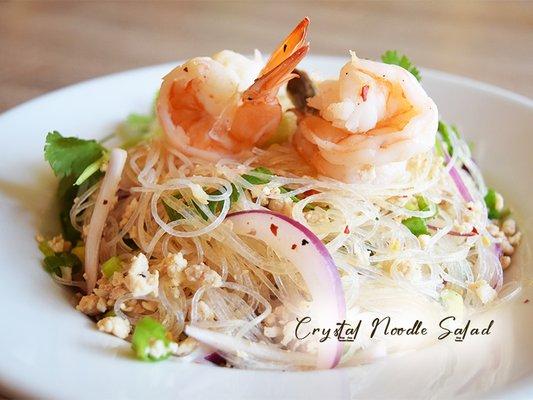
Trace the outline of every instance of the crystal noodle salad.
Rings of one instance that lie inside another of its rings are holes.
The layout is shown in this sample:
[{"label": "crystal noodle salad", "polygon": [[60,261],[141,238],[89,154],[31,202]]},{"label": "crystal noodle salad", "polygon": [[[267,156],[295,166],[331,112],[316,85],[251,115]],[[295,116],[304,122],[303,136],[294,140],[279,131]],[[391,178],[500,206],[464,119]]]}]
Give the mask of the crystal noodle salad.
[{"label": "crystal noodle salad", "polygon": [[360,335],[349,343],[333,339],[320,341],[313,335],[296,338],[297,324],[305,317],[310,321],[306,331],[385,316],[429,319],[451,314],[464,317],[509,299],[520,290],[519,282],[504,278],[521,235],[501,194],[487,186],[466,142],[455,126],[440,120],[437,106],[421,86],[422,75],[406,56],[387,50],[379,61],[364,60],[352,51],[343,66],[326,81],[297,67],[310,50],[306,37],[309,21],[305,17],[264,62],[258,51],[250,58],[226,49],[210,57],[193,57],[164,76],[150,113],[129,115],[112,134],[100,141],[66,137],[54,130],[47,135],[43,154],[59,180],[58,196],[62,233],[52,238],[37,237],[46,270],[59,284],[75,287],[78,310],[91,317],[99,330],[129,341],[138,359],[153,362],[171,357],[184,361],[244,368],[299,370],[355,365],[401,350],[380,336]]}]

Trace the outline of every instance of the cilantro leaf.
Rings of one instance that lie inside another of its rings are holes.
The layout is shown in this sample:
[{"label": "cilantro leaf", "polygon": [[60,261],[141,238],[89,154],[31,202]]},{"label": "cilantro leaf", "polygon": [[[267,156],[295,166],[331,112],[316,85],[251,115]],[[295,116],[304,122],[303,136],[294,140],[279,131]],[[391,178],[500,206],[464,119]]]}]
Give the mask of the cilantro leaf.
[{"label": "cilantro leaf", "polygon": [[152,125],[156,119],[155,114],[147,115],[134,113],[129,115],[126,120],[117,127],[116,134],[123,142],[121,147],[126,148],[132,147],[145,140],[151,137],[152,131]]},{"label": "cilantro leaf", "polygon": [[81,236],[79,232],[74,227],[71,222],[70,215],[70,208],[71,210],[75,198],[79,190],[74,185],[75,178],[72,176],[66,176],[60,180],[57,192],[59,203],[59,218],[64,238],[74,244]]},{"label": "cilantro leaf", "polygon": [[387,50],[381,57],[382,61],[387,64],[397,65],[405,69],[411,73],[418,81],[421,81],[421,76],[419,71],[404,54],[400,56],[396,50]]},{"label": "cilantro leaf", "polygon": [[79,191],[82,192],[97,181],[101,177],[100,165],[105,159],[107,151],[101,144],[94,140],[85,140],[72,137],[63,137],[59,132],[55,131],[47,134],[44,150],[45,159],[50,163],[55,175],[61,178],[58,189],[58,195],[60,206],[60,212],[59,217],[65,239],[74,243],[79,239],[80,234],[71,224],[69,213],[78,190],[74,185],[81,185]]},{"label": "cilantro leaf", "polygon": [[75,176],[71,175],[64,177],[60,180],[57,192],[59,203],[59,218],[64,238],[72,243],[76,243],[80,238],[80,232],[75,228],[73,226],[70,219],[70,211],[77,195],[84,192],[98,181],[103,173],[99,171],[89,177],[78,187],[74,186]]},{"label": "cilantro leaf", "polygon": [[48,132],[44,149],[45,158],[50,164],[56,176],[61,178],[69,176],[75,176],[75,180],[82,174],[87,167],[102,157],[105,150],[101,144],[94,140],[85,140],[73,137],[63,137],[58,131]]},{"label": "cilantro leaf", "polygon": [[78,271],[81,267],[81,262],[78,257],[71,253],[65,252],[52,255],[44,257],[44,265],[47,272],[62,276],[61,267],[67,267],[72,268],[73,271]]},{"label": "cilantro leaf", "polygon": [[[198,204],[193,198],[191,201],[191,202],[197,212],[202,218],[204,221],[208,221],[208,217],[202,210]],[[208,204],[208,208],[210,208],[210,204]]]},{"label": "cilantro leaf", "polygon": [[232,192],[230,196],[231,206],[239,200],[240,194],[235,185],[232,182],[231,186],[232,188]]},{"label": "cilantro leaf", "polygon": [[[168,216],[170,221],[174,221],[185,218],[174,209],[163,199],[163,205]],[[209,210],[215,215],[222,211],[224,201],[221,200],[217,201],[208,200],[208,206]],[[237,202],[240,196],[236,186],[232,182],[231,186],[232,188],[232,192],[230,196],[230,208]],[[198,214],[207,222],[208,218],[194,199],[192,199],[186,204],[190,206],[192,202],[192,205]],[[172,196],[178,200],[184,197],[178,192]],[[222,193],[218,190],[213,191],[208,194],[215,195],[219,195]]]},{"label": "cilantro leaf", "polygon": [[[222,210],[223,204],[224,203],[221,199],[220,201],[209,201],[208,203],[208,207],[211,212],[216,215],[218,213]],[[215,195],[219,195],[222,193],[218,190],[217,190],[212,193],[209,194]]]},{"label": "cilantro leaf", "polygon": [[179,220],[184,218],[182,215],[173,208],[165,201],[163,199],[163,205],[167,214],[168,217],[171,222]]},{"label": "cilantro leaf", "polygon": [[[280,189],[280,193],[286,193],[293,190],[282,186],[278,189]],[[298,197],[294,196],[290,196],[291,200],[295,203],[300,201],[300,199]]]},{"label": "cilantro leaf", "polygon": [[[184,219],[183,215],[178,212],[169,204],[163,199],[163,205],[168,216],[171,222],[179,220]],[[188,207],[192,205],[198,214],[206,221],[209,220],[207,216],[193,198],[189,201],[184,203],[188,205]],[[183,196],[179,192],[171,196],[179,200],[184,198]],[[217,202],[209,202],[208,206],[211,211],[214,212],[216,206],[211,204]],[[219,192],[214,194],[219,194]]]}]

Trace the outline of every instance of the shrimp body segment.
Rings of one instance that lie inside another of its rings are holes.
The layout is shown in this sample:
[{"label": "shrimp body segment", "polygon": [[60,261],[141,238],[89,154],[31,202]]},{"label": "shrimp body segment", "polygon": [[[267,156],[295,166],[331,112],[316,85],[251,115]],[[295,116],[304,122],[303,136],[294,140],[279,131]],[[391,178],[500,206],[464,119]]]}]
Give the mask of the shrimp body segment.
[{"label": "shrimp body segment", "polygon": [[405,172],[406,163],[411,157],[433,149],[438,123],[438,111],[435,103],[431,100],[413,75],[401,67],[357,58],[352,52],[352,59],[341,69],[338,80],[327,80],[319,83],[316,95],[308,99],[308,105],[319,112],[314,114],[308,113],[300,114],[298,127],[293,139],[295,147],[305,160],[314,166],[320,174],[349,183],[365,181],[384,182],[401,179]]},{"label": "shrimp body segment", "polygon": [[223,157],[238,157],[268,139],[276,130],[281,120],[282,110],[277,95],[279,87],[297,75],[291,73],[307,53],[309,48],[305,40],[309,20],[304,19],[284,41],[279,49],[275,51],[265,67],[261,69],[260,57],[251,60],[239,54],[227,50],[210,57],[196,57],[176,68],[164,77],[157,103],[157,112],[160,123],[170,144],[187,154],[211,160],[217,160]]}]

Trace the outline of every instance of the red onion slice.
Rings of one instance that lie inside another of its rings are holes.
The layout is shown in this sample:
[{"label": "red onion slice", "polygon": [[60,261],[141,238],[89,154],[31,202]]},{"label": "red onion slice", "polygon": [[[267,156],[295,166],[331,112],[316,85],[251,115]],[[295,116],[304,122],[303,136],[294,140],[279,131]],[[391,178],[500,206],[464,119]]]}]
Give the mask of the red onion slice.
[{"label": "red onion slice", "polygon": [[[451,236],[466,237],[471,237],[479,234],[477,233],[472,232],[466,233],[461,233],[454,231],[450,231],[446,234]],[[429,229],[436,230],[442,229],[442,227],[438,227],[433,225],[428,224],[427,226]]]},{"label": "red onion slice", "polygon": [[226,359],[217,352],[213,352],[204,357],[204,361],[205,360],[211,363],[219,366],[223,366],[226,365]]},{"label": "red onion slice", "polygon": [[108,166],[97,197],[93,213],[90,220],[85,249],[85,278],[87,286],[87,293],[91,293],[95,286],[98,274],[99,258],[99,252],[102,233],[111,207],[115,200],[114,198],[118,188],[127,156],[127,152],[122,149],[113,149],[110,154]]},{"label": "red onion slice", "polygon": [[[286,216],[266,210],[239,211],[225,217],[232,222],[234,232],[238,234],[252,236],[264,242],[279,254],[297,267],[302,276],[313,299],[311,310],[314,319],[313,326],[335,328],[337,323],[344,320],[346,312],[345,298],[338,270],[328,250],[319,238],[302,224]],[[334,338],[318,344],[318,352],[316,366],[320,369],[333,368],[339,363],[342,352],[342,344]]]},{"label": "red onion slice", "polygon": [[189,325],[185,327],[185,332],[189,337],[193,337],[198,341],[223,352],[233,353],[244,352],[256,357],[286,364],[297,364],[307,366],[313,366],[315,362],[315,358],[311,355],[307,353],[286,351],[273,346],[262,343],[252,342],[246,339],[234,337],[226,334],[198,327],[198,326]]},{"label": "red onion slice", "polygon": [[[455,166],[452,166],[449,171],[449,173],[455,184],[459,192],[463,198],[466,202],[472,202],[473,198]],[[450,157],[447,155],[445,155],[446,163],[450,163]]]},{"label": "red onion slice", "polygon": [[501,258],[503,254],[503,250],[501,244],[499,243],[495,243],[494,246],[494,252],[496,256],[499,260]]}]

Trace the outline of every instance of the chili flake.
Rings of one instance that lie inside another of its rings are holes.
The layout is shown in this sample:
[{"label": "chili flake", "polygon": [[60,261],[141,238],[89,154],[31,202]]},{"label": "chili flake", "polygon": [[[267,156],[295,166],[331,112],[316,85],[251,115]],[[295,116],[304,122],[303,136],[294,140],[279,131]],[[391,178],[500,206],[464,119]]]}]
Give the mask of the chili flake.
[{"label": "chili flake", "polygon": [[367,100],[367,96],[369,88],[369,85],[364,85],[362,88],[361,92],[361,96],[364,102],[365,101]]},{"label": "chili flake", "polygon": [[312,195],[314,195],[320,193],[320,192],[314,189],[309,189],[301,194],[297,195],[298,198],[303,199],[308,197]]}]

